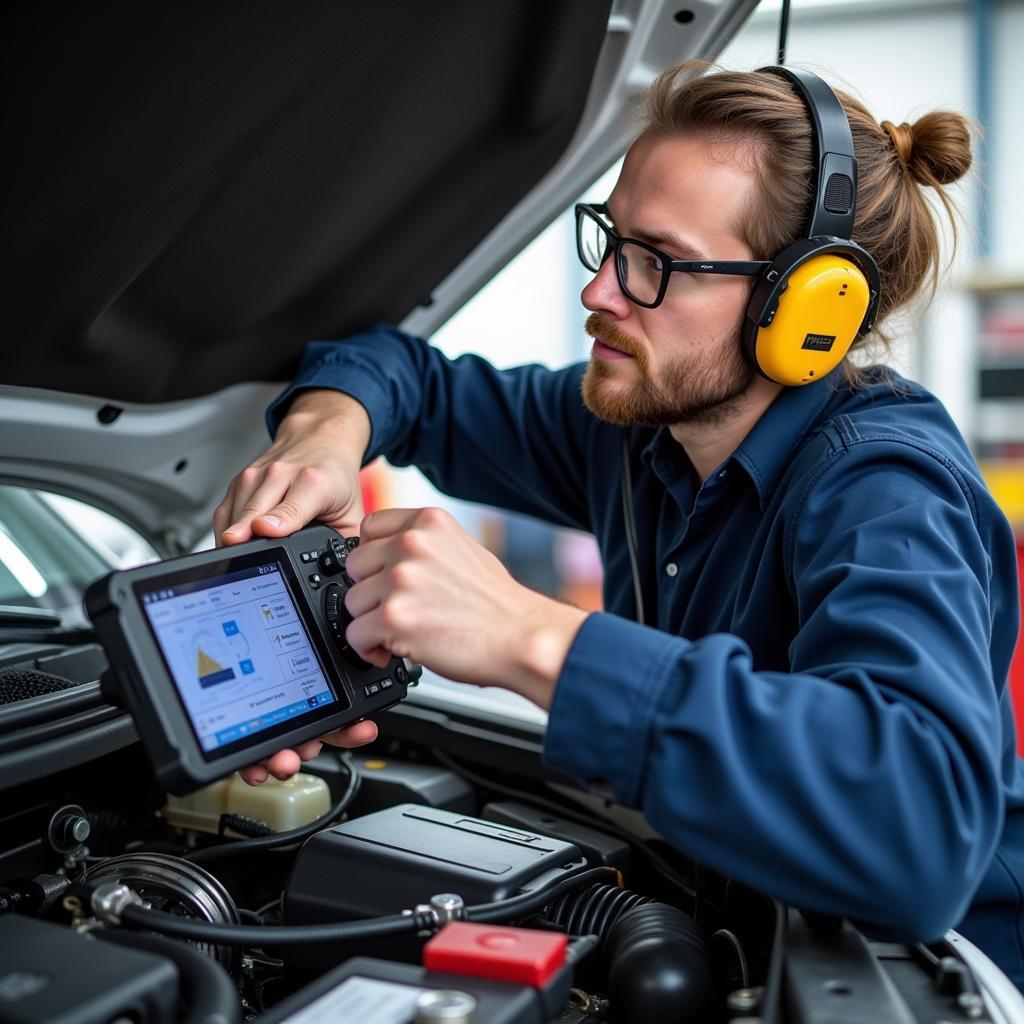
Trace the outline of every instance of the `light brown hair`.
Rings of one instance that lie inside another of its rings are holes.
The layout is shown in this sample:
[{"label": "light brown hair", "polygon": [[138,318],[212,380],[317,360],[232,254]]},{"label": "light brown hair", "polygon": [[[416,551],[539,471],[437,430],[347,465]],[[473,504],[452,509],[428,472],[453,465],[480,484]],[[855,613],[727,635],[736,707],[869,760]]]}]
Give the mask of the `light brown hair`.
[{"label": "light brown hair", "polygon": [[[792,82],[770,71],[714,71],[708,61],[687,61],[663,71],[649,91],[644,116],[645,128],[670,135],[706,133],[712,142],[740,143],[739,151],[751,154],[760,194],[737,229],[757,259],[771,259],[805,232],[812,202],[813,129],[807,108]],[[908,305],[924,291],[934,294],[940,268],[939,233],[934,212],[923,193],[922,185],[935,190],[950,220],[955,252],[957,211],[943,187],[961,178],[971,166],[971,121],[954,111],[932,111],[911,124],[879,123],[856,98],[835,89],[850,122],[859,173],[853,239],[874,257],[882,279],[874,333],[856,342],[851,352],[870,340],[887,347],[889,339],[878,328],[889,314]],[[860,372],[847,361],[844,365],[848,379],[856,384]]]}]

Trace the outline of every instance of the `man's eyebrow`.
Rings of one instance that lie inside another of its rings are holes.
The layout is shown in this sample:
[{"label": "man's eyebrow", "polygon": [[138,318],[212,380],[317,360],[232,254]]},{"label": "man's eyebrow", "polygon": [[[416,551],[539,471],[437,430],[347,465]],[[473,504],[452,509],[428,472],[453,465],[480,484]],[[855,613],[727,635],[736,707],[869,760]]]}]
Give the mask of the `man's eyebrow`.
[{"label": "man's eyebrow", "polygon": [[[659,248],[671,250],[679,259],[688,260],[702,260],[706,257],[697,247],[671,232],[646,232],[642,230],[638,230],[628,237],[634,237],[638,240]],[[614,227],[618,226],[606,203],[605,206],[606,216]]]},{"label": "man's eyebrow", "polygon": [[656,247],[670,250],[684,260],[700,260],[705,258],[698,248],[672,233],[666,232],[645,232],[641,230],[636,233],[635,237]]}]

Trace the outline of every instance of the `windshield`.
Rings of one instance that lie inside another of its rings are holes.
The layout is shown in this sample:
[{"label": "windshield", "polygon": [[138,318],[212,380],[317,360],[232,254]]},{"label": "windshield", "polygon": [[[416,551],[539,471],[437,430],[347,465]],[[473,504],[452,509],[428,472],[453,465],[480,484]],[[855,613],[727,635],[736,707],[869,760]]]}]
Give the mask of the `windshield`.
[{"label": "windshield", "polygon": [[129,560],[137,563],[155,558],[155,552],[136,534],[113,517],[74,500],[10,485],[0,485],[0,605],[44,608],[58,612],[67,626],[85,621],[81,605],[83,592],[91,582]]}]

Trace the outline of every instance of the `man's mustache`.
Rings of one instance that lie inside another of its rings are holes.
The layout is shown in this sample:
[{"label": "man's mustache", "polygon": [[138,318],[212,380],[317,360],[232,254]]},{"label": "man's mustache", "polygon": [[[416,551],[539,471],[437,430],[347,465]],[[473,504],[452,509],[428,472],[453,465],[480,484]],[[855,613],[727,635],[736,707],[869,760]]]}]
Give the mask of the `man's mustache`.
[{"label": "man's mustache", "polygon": [[585,331],[589,336],[638,360],[643,366],[646,362],[646,352],[633,338],[621,331],[618,327],[598,313],[591,313],[588,317],[585,324]]}]

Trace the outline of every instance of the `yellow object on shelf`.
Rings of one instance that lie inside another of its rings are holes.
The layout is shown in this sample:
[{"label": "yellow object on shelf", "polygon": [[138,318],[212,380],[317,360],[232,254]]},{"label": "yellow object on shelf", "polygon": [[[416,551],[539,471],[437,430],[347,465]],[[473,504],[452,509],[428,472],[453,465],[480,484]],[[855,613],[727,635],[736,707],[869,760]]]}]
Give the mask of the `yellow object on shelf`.
[{"label": "yellow object on shelf", "polygon": [[218,834],[221,814],[237,814],[264,822],[276,832],[286,831],[309,823],[327,812],[331,805],[330,789],[324,779],[301,772],[284,782],[271,778],[258,787],[248,786],[237,773],[210,785],[186,797],[169,796],[161,814],[169,824],[179,828]]},{"label": "yellow object on shelf", "polygon": [[979,464],[990,491],[999,506],[1017,532],[1024,530],[1024,460],[985,460]]}]

